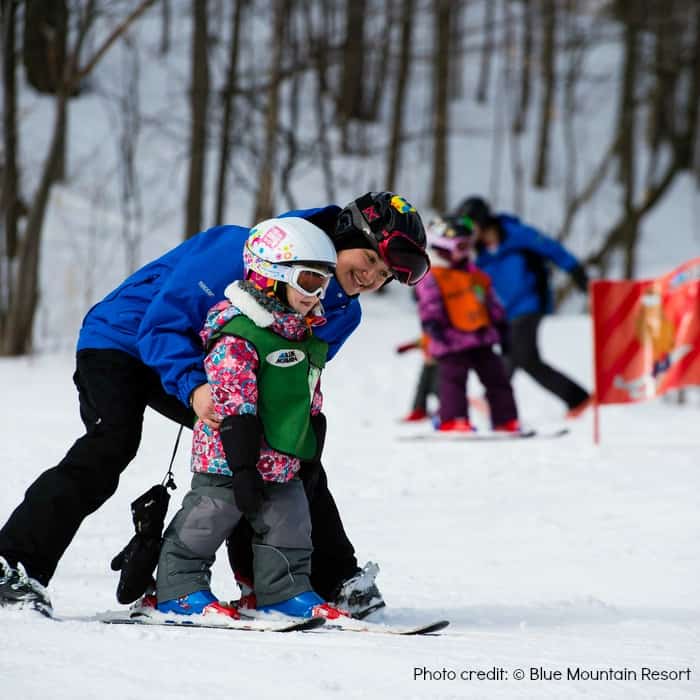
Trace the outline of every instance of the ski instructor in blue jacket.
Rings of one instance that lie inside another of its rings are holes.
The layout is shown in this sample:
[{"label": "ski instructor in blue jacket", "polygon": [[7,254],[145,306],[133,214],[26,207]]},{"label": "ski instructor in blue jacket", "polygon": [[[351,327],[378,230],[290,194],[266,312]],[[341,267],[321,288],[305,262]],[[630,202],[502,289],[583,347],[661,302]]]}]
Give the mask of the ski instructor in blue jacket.
[{"label": "ski instructor in blue jacket", "polygon": [[[74,381],[78,391],[81,418],[86,429],[58,465],[44,472],[29,487],[23,500],[0,531],[0,606],[32,607],[49,616],[53,610],[45,588],[84,518],[99,508],[117,489],[120,474],[135,457],[140,443],[146,406],[190,428],[195,414],[212,427],[218,427],[219,417],[215,414],[203,366],[204,350],[198,336],[211,305],[224,298],[224,289],[232,280],[243,279],[243,248],[249,228],[225,225],[201,232],[134,273],[88,312],[80,332]],[[428,270],[424,229],[418,212],[403,198],[390,192],[367,193],[344,208],[333,206],[286,213],[311,221],[330,236],[338,252],[337,270],[323,301],[327,323],[314,332],[328,343],[330,360],[362,320],[358,294],[376,290],[392,278],[413,286]],[[351,593],[345,581],[365,581],[328,488],[322,466],[312,464],[313,489],[308,489],[313,530],[312,582],[316,591],[329,601],[341,590]],[[372,581],[374,596],[380,596]]]},{"label": "ski instructor in blue jacket", "polygon": [[472,196],[463,201],[453,215],[460,224],[473,231],[477,253],[476,265],[490,276],[495,289],[506,310],[509,327],[509,337],[503,348],[510,375],[519,367],[541,385],[561,399],[567,406],[569,417],[575,417],[590,404],[590,395],[583,387],[545,362],[540,355],[537,339],[538,329],[544,315],[553,312],[553,298],[549,275],[549,267],[552,263],[568,273],[581,291],[587,292],[588,277],[580,262],[556,240],[525,224],[512,215],[493,213],[489,204],[482,197]]}]

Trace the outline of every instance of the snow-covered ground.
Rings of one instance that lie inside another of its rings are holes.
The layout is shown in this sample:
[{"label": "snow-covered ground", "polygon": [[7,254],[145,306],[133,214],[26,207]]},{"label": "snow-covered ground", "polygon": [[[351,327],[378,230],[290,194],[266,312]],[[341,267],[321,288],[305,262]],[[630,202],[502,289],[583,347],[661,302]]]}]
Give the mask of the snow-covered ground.
[{"label": "snow-covered ground", "polygon": [[[392,289],[386,296],[364,299],[365,321],[325,374],[326,407],[331,427],[324,459],[333,491],[360,558],[381,563],[380,585],[394,620],[449,618],[453,623],[441,637],[404,638],[331,632],[285,635],[113,626],[85,620],[99,610],[114,608],[116,579],[108,562],[132,534],[128,502],[164,475],[177,428],[154,414],[147,415],[143,448],[125,474],[116,496],[85,522],[60,565],[50,589],[56,611],[65,621],[53,622],[28,613],[0,612],[0,685],[2,698],[100,699],[332,698],[696,698],[700,696],[700,530],[697,405],[683,408],[662,402],[602,409],[602,445],[592,444],[592,415],[583,416],[564,439],[464,444],[399,443],[397,417],[408,409],[420,362],[418,354],[397,356],[393,346],[417,336],[418,328],[406,290]],[[33,478],[60,459],[81,428],[71,377],[73,360],[68,354],[0,361],[0,384],[3,390],[3,488],[0,492],[0,520],[5,520]],[[591,373],[590,321],[584,316],[549,319],[542,328],[544,355],[590,387]],[[535,426],[560,422],[564,407],[523,376],[516,377],[516,391],[524,421]],[[225,599],[237,594],[223,556],[214,569],[214,591]],[[175,467],[179,486],[170,508],[174,512],[189,483],[186,446],[181,446]],[[643,669],[690,672],[690,680],[643,680]],[[583,674],[613,671],[629,680],[569,680],[578,668]],[[456,672],[456,679],[415,678],[416,670]],[[531,680],[531,668],[562,673],[562,680]],[[461,680],[470,671],[490,671],[502,680]]]}]

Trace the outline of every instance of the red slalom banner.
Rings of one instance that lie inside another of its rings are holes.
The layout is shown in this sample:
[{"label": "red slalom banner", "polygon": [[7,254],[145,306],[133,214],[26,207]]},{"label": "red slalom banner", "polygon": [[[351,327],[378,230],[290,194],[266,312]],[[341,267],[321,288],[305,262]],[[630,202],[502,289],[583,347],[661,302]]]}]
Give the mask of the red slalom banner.
[{"label": "red slalom banner", "polygon": [[635,281],[596,281],[591,284],[591,294],[594,340],[595,384],[596,404],[628,403],[642,401],[661,395],[670,390],[692,385],[700,385],[700,257],[685,263],[666,275],[655,279]]}]

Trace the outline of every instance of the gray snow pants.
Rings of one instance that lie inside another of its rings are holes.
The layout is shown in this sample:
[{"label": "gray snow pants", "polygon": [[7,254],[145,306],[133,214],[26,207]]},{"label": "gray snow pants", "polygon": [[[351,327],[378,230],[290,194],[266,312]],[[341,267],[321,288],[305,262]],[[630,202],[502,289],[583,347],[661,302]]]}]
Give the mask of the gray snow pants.
[{"label": "gray snow pants", "polygon": [[[157,592],[158,602],[175,599],[197,591],[210,589],[211,571],[216,551],[243,516],[235,504],[231,477],[206,474],[194,474],[190,491],[183,499],[183,505],[166,529],[160,555],[157,576]],[[257,602],[259,606],[280,602],[312,589],[310,582],[311,542],[311,525],[307,500],[302,482],[296,478],[285,483],[265,483],[266,498],[260,510],[250,521],[255,534],[253,538],[254,568]]]}]

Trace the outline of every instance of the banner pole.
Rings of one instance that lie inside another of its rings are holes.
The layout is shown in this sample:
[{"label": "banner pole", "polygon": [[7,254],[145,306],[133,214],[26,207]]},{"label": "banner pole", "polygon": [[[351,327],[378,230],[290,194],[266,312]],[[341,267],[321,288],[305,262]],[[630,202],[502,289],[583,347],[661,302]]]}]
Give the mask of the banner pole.
[{"label": "banner pole", "polygon": [[597,385],[598,374],[597,367],[597,349],[596,324],[596,295],[595,291],[596,281],[592,279],[589,283],[589,297],[591,301],[591,318],[592,328],[593,350],[593,409],[594,413],[593,426],[593,442],[597,447],[600,443],[600,425],[599,404],[598,400],[599,394],[599,388]]}]

